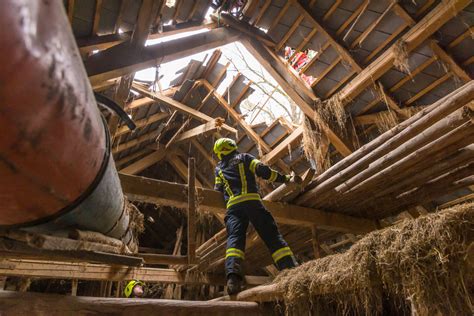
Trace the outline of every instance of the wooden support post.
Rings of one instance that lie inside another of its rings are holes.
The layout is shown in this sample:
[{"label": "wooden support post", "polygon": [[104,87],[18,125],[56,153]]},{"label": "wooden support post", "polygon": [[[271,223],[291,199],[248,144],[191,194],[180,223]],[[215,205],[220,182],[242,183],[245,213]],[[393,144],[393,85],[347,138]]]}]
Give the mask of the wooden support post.
[{"label": "wooden support post", "polygon": [[196,239],[195,241],[196,233],[196,196],[195,180],[196,176],[195,163],[195,159],[191,157],[188,160],[188,221],[187,225],[188,229],[187,239],[188,241],[188,263],[192,264],[196,262]]},{"label": "wooden support post", "polygon": [[312,244],[314,256],[315,259],[317,259],[321,258],[320,245],[320,244],[317,232],[317,228],[314,224],[311,228],[312,238]]},{"label": "wooden support post", "polygon": [[72,279],[71,282],[71,296],[77,296],[78,280],[79,279]]}]

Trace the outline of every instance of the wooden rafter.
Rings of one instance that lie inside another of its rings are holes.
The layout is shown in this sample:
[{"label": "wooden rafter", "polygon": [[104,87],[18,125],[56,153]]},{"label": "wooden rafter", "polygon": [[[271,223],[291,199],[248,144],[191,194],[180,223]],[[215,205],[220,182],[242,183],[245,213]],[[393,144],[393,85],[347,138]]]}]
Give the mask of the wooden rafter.
[{"label": "wooden rafter", "polygon": [[[211,117],[190,107],[175,100],[160,94],[146,90],[140,86],[133,84],[133,89],[143,95],[147,97],[155,100],[165,104],[173,109],[188,115],[202,122],[207,122],[215,120]],[[236,133],[237,131],[233,128],[223,123],[222,129],[226,130],[231,133]]]},{"label": "wooden rafter", "polygon": [[287,41],[294,33],[304,19],[304,15],[303,17],[302,15],[298,17],[289,29],[284,35],[280,41],[279,41],[275,47],[275,51],[276,51],[280,50]]},{"label": "wooden rafter", "polygon": [[[408,53],[417,47],[430,36],[440,27],[470,3],[468,0],[452,0],[447,3],[440,4],[401,37],[401,40],[406,43]],[[354,78],[348,84],[343,87],[339,93],[342,102],[346,104],[354,98],[392,67],[395,59],[396,47],[392,46],[363,70]]]},{"label": "wooden rafter", "polygon": [[[162,120],[170,115],[169,113],[160,112],[146,117],[146,118],[135,121],[136,127],[139,128],[143,128],[154,123],[159,121]],[[124,134],[131,132],[130,129],[126,126],[122,126],[117,129],[116,136],[117,137]]]},{"label": "wooden rafter", "polygon": [[167,153],[165,150],[157,150],[135,162],[126,167],[122,169],[119,171],[125,174],[130,174],[132,175],[137,174],[149,167],[157,163],[165,158]]},{"label": "wooden rafter", "polygon": [[328,20],[338,7],[341,4],[342,0],[336,0],[331,6],[328,11],[324,14],[323,18],[323,22],[324,21]]},{"label": "wooden rafter", "polygon": [[252,25],[256,25],[259,24],[260,21],[266,11],[271,4],[271,0],[266,0],[262,7],[260,9],[257,16],[253,22]]}]

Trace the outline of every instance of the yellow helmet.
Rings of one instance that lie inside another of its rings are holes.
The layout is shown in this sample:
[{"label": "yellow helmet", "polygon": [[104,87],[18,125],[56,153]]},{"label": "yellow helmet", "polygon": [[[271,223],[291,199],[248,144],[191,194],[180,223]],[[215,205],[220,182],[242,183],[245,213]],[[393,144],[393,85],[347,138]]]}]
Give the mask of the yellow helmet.
[{"label": "yellow helmet", "polygon": [[233,139],[227,138],[221,138],[217,140],[216,141],[213,149],[218,158],[221,159],[223,155],[227,155],[231,153],[236,150],[238,148],[236,143]]},{"label": "yellow helmet", "polygon": [[144,286],[145,284],[142,282],[138,280],[131,280],[127,285],[124,290],[125,297],[129,298],[131,295],[135,286],[138,285]]}]

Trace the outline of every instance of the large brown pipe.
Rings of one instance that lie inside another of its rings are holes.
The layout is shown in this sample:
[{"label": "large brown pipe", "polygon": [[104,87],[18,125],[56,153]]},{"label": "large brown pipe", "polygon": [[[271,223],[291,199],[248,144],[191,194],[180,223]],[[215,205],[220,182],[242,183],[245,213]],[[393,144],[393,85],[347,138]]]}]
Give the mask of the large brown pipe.
[{"label": "large brown pipe", "polygon": [[40,227],[45,230],[74,227],[98,231],[120,239],[128,226],[128,215],[124,214],[124,203],[120,185],[110,152],[107,131],[99,111],[66,16],[62,1],[2,0],[0,4],[0,36],[2,43],[0,56],[0,227]]}]

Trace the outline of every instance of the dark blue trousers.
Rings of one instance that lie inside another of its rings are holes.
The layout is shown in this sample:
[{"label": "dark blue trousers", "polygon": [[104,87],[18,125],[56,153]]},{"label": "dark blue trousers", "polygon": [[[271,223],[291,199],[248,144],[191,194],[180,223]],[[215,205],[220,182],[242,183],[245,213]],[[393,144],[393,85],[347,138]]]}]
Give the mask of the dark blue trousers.
[{"label": "dark blue trousers", "polygon": [[253,225],[256,231],[267,247],[270,251],[276,265],[280,270],[293,267],[297,265],[296,261],[288,245],[278,230],[276,223],[269,211],[268,212],[260,201],[247,201],[231,206],[227,211],[225,218],[225,222],[228,235],[225,266],[227,276],[232,273],[243,276],[242,262],[244,261],[245,253],[246,234],[249,222]]}]

